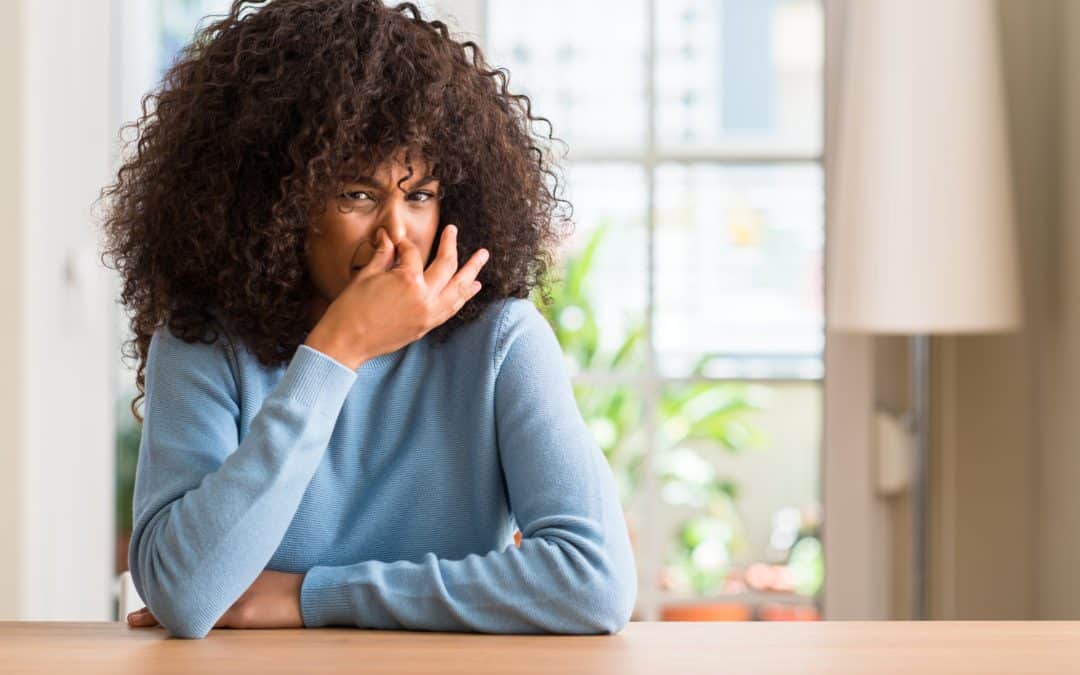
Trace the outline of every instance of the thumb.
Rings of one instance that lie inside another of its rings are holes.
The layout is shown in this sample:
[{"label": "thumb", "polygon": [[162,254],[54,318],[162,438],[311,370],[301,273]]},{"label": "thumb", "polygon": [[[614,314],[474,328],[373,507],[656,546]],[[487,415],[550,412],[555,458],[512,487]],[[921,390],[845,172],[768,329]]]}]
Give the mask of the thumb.
[{"label": "thumb", "polygon": [[394,255],[394,245],[384,228],[380,228],[377,233],[377,245],[374,255],[358,274],[356,278],[365,278],[388,270],[393,261]]}]

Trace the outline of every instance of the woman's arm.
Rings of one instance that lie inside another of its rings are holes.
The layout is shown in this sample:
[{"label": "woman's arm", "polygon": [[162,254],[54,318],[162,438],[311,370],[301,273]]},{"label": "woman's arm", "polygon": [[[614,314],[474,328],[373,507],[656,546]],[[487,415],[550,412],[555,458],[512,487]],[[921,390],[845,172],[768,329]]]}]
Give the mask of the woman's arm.
[{"label": "woman's arm", "polygon": [[223,339],[211,344],[188,344],[162,328],[153,336],[147,362],[145,412],[134,494],[134,525],[129,552],[129,564],[136,589],[157,620],[175,637],[202,638],[259,577],[279,545],[324,454],[341,407],[357,374],[329,357],[302,344],[273,392],[265,399],[242,443],[238,441],[239,394]]},{"label": "woman's arm", "polygon": [[346,566],[316,566],[307,572],[301,590],[301,611],[306,626],[351,625],[362,627],[519,633],[614,633],[626,625],[635,602],[637,578],[625,522],[610,469],[579,413],[553,330],[528,300],[509,300],[504,308],[492,366],[496,369],[495,406],[498,443],[512,509],[523,536],[521,546],[455,560],[440,559],[431,553],[422,561],[365,561]]}]

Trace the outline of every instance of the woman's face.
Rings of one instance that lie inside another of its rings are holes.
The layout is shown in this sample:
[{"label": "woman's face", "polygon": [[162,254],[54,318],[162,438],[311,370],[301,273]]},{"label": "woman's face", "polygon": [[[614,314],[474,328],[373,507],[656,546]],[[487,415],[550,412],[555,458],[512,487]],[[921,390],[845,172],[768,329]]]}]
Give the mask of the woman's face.
[{"label": "woman's face", "polygon": [[412,176],[399,184],[410,173],[401,153],[391,162],[385,163],[373,172],[349,177],[313,218],[307,234],[306,265],[317,292],[313,299],[312,320],[317,321],[331,301],[341,293],[355,274],[373,257],[376,243],[376,233],[381,226],[395,243],[407,238],[418,248],[425,261],[429,261],[439,222],[439,182],[427,172],[431,169],[424,160],[412,161]]}]

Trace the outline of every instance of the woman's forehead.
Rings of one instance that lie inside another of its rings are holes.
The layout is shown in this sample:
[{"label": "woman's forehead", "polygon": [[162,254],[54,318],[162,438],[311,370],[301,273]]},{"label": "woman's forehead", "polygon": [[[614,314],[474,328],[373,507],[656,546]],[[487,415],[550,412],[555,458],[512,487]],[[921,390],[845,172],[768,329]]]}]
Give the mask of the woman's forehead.
[{"label": "woman's forehead", "polygon": [[417,177],[427,175],[431,169],[430,164],[426,158],[414,151],[399,150],[389,158],[377,163],[369,157],[357,157],[346,163],[342,172],[350,178],[359,177],[372,177],[377,178],[381,181],[389,178],[396,179],[406,176],[412,175]]}]

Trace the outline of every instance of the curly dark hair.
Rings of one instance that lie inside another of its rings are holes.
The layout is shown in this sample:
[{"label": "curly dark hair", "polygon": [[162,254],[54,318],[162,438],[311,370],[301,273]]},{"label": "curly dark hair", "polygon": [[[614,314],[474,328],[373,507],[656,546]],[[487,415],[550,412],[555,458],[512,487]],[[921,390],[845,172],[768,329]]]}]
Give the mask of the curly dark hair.
[{"label": "curly dark hair", "polygon": [[[463,261],[481,246],[490,250],[490,260],[479,275],[484,287],[456,316],[431,332],[442,342],[457,326],[476,318],[491,302],[508,297],[527,297],[534,288],[544,300],[557,246],[572,226],[558,163],[552,158],[552,126],[546,118],[534,116],[529,97],[508,92],[509,72],[489,66],[476,43],[452,39],[444,22],[425,20],[412,2],[389,7],[376,0],[235,0],[228,14],[206,25],[167,71],[159,88],[142,98],[141,117],[120,130],[135,130],[115,182],[101,190],[106,207],[103,262],[122,274],[121,301],[129,315],[133,338],[124,345],[124,357],[137,360],[134,417],[145,392],[145,367],[153,331],[163,325],[186,341],[213,342],[221,329],[238,338],[264,365],[285,364],[305,338],[305,313],[314,290],[302,257],[311,216],[335,191],[340,177],[358,158],[375,167],[404,149],[429,161],[440,184],[441,215],[436,240],[447,222],[459,226],[459,255]],[[538,121],[546,124],[547,134],[536,131]]]}]

